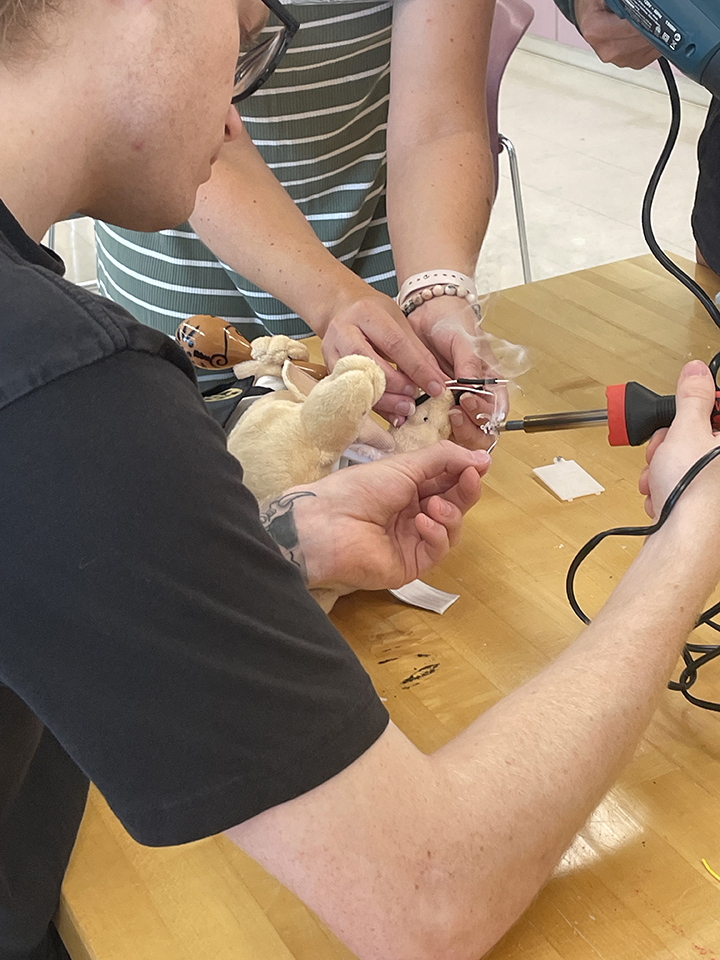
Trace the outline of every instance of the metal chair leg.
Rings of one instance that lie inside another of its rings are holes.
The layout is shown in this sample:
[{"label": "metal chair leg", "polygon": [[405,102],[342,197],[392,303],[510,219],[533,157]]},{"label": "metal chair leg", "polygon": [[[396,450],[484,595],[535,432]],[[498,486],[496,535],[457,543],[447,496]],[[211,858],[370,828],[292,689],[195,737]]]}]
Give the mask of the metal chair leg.
[{"label": "metal chair leg", "polygon": [[501,148],[506,151],[508,156],[515,208],[524,283],[530,283],[532,279],[526,226],[517,158],[517,154],[513,142],[500,133],[499,138]]}]

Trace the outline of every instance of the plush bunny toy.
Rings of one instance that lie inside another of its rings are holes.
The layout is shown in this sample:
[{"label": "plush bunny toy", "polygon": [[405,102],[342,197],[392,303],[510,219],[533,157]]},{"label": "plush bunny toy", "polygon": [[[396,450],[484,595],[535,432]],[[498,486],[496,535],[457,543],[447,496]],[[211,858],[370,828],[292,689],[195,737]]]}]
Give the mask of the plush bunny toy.
[{"label": "plush bunny toy", "polygon": [[349,445],[357,438],[370,411],[385,390],[385,376],[374,361],[362,356],[347,356],[339,360],[331,374],[317,384],[287,359],[282,368],[282,378],[286,388],[256,400],[240,419],[228,437],[228,450],[242,462],[245,483],[260,502],[274,498],[292,486],[317,480],[327,475]]},{"label": "plush bunny toy", "polygon": [[400,427],[390,427],[389,432],[394,442],[394,452],[403,453],[427,447],[440,440],[448,439],[451,434],[451,427],[448,415],[455,401],[451,390],[445,390],[439,397],[433,398],[428,397],[416,403],[416,410]]},{"label": "plush bunny toy", "polygon": [[[306,346],[285,336],[259,337],[250,344],[242,340],[231,327],[215,318],[203,317],[184,322],[176,337],[195,364],[201,366],[222,366],[231,363],[231,347],[243,359],[232,367],[239,380],[251,376],[277,390],[252,402],[228,435],[228,450],[242,463],[245,483],[261,504],[276,498],[291,487],[312,482],[328,475],[348,447],[360,448],[368,460],[418,449],[450,436],[449,411],[453,403],[452,392],[418,403],[416,411],[401,427],[386,430],[370,417],[370,411],[385,390],[385,376],[375,361],[359,355],[340,358],[331,374],[318,381],[325,369],[309,362]],[[340,593],[331,589],[314,589],[310,591],[325,611],[329,612]],[[219,356],[223,362],[213,362]]]}]

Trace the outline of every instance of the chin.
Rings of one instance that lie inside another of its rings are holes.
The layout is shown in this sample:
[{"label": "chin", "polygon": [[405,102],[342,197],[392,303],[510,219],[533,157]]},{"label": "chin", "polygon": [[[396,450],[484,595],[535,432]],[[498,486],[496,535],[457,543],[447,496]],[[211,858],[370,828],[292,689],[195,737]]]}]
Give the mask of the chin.
[{"label": "chin", "polygon": [[130,200],[126,197],[116,202],[103,202],[78,212],[122,228],[143,232],[156,232],[163,229],[174,228],[188,220],[194,208],[195,200],[195,192],[185,197],[176,196],[167,198],[161,203],[158,197],[152,198],[152,202],[143,203],[140,197]]}]

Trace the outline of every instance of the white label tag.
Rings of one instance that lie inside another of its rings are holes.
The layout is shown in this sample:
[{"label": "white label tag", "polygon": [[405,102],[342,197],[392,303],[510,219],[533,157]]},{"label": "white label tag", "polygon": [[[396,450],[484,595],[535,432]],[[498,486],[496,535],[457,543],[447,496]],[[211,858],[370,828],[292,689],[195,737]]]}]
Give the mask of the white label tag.
[{"label": "white label tag", "polygon": [[393,596],[405,603],[420,608],[443,614],[460,596],[439,590],[417,579],[396,590],[389,591]]}]

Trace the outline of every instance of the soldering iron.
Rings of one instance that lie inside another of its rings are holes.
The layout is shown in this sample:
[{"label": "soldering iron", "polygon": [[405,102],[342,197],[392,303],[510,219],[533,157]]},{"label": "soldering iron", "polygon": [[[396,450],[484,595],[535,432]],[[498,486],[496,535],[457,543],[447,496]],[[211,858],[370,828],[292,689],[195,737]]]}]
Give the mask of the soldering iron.
[{"label": "soldering iron", "polygon": [[[530,433],[572,429],[578,427],[608,425],[608,441],[611,446],[638,446],[648,441],[657,430],[671,425],[676,411],[676,401],[673,395],[660,396],[637,382],[631,381],[624,384],[607,386],[606,391],[607,407],[591,410],[532,415],[519,420],[507,421],[498,428],[505,431],[522,431]],[[710,421],[715,429],[720,431],[720,389],[716,393],[715,408]],[[720,364],[720,353],[712,362]]]}]

